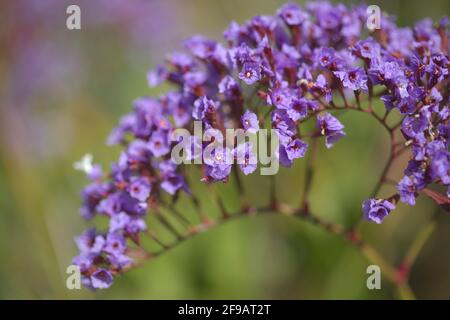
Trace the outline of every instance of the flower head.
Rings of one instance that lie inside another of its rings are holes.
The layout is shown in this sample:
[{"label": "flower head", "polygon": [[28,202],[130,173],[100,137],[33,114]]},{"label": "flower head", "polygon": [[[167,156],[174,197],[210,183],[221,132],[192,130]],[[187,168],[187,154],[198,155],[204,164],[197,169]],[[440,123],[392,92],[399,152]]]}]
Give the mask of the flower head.
[{"label": "flower head", "polygon": [[256,62],[245,62],[243,65],[241,72],[239,74],[239,78],[244,81],[247,85],[249,85],[253,84],[261,79],[261,69],[260,65]]},{"label": "flower head", "polygon": [[[414,205],[419,193],[432,184],[437,184],[448,191],[450,182],[450,152],[449,99],[447,90],[449,86],[448,23],[445,19],[434,25],[428,18],[412,28],[399,28],[390,17],[382,15],[382,29],[369,38],[363,30],[367,19],[365,6],[348,7],[323,1],[313,1],[302,7],[293,3],[284,4],[274,16],[257,16],[242,24],[232,22],[223,34],[226,44],[198,35],[184,41],[184,51],[167,55],[166,64],[158,66],[147,74],[148,86],[153,87],[165,83],[168,90],[157,97],[140,97],[133,102],[129,113],[122,117],[108,138],[108,143],[122,148],[116,162],[112,163],[110,172],[105,172],[88,156],[74,166],[86,173],[90,181],[82,191],[81,215],[88,220],[100,215],[110,222],[106,231],[91,229],[75,239],[80,253],[72,260],[81,269],[83,283],[90,288],[108,288],[115,276],[134,264],[135,244],[141,246],[141,233],[152,235],[152,222],[145,218],[156,211],[162,215],[182,197],[194,197],[189,187],[193,175],[188,174],[185,164],[171,161],[171,148],[177,146],[172,138],[177,128],[185,133],[180,139],[185,145],[183,160],[199,165],[204,183],[227,182],[233,166],[237,166],[245,176],[257,170],[257,154],[251,143],[219,147],[211,151],[210,146],[239,139],[211,137],[209,141],[195,132],[198,127],[224,134],[229,129],[244,129],[245,133],[258,133],[265,129],[273,129],[279,143],[272,157],[286,167],[291,167],[295,160],[304,157],[308,149],[307,140],[325,137],[325,146],[330,148],[345,135],[343,124],[333,114],[338,111],[356,109],[371,114],[393,134],[397,127],[405,139],[403,151],[409,152],[409,159],[395,194],[387,200],[372,198],[364,201],[363,208],[365,218],[379,224],[395,207],[390,198]],[[379,98],[386,108],[384,119],[364,103]],[[394,109],[402,118],[402,122],[393,127],[387,126],[386,119]],[[317,116],[317,128],[312,128],[307,121]]]},{"label": "flower head", "polygon": [[286,24],[290,26],[303,24],[302,23],[308,18],[308,14],[302,10],[299,6],[293,3],[288,3],[284,5],[278,10],[278,15],[284,20]]},{"label": "flower head", "polygon": [[371,198],[364,201],[362,206],[365,218],[370,221],[374,222],[378,224],[381,224],[383,220],[391,211],[395,209],[395,205],[388,201],[383,199],[375,199]]},{"label": "flower head", "polygon": [[411,205],[415,205],[415,199],[417,195],[417,186],[415,183],[415,179],[408,176],[404,176],[400,181],[398,184],[397,189],[400,196],[400,200],[405,203]]},{"label": "flower head", "polygon": [[256,114],[248,110],[241,116],[241,122],[243,127],[245,131],[247,131],[251,133],[256,133],[259,129],[259,122]]},{"label": "flower head", "polygon": [[207,120],[208,115],[210,115],[214,114],[217,109],[218,111],[219,105],[217,102],[207,98],[204,96],[202,97],[197,99],[194,103],[194,107],[192,115],[195,120]]},{"label": "flower head", "polygon": [[294,139],[284,146],[287,158],[291,161],[297,158],[300,158],[304,156],[307,150],[308,145],[303,141],[299,139]]},{"label": "flower head", "polygon": [[234,157],[236,158],[236,162],[239,166],[244,175],[247,175],[255,171],[257,167],[257,158],[254,152],[253,151],[253,147],[251,143],[244,143],[237,146],[234,151]]},{"label": "flower head", "polygon": [[170,148],[168,138],[168,134],[165,132],[158,130],[160,131],[155,131],[151,136],[148,143],[148,148],[151,153],[156,157],[164,156],[170,152]]},{"label": "flower head", "polygon": [[339,122],[339,120],[328,113],[324,113],[317,116],[317,126],[319,129],[321,134],[326,137],[326,147],[331,148],[334,144],[336,142],[346,134],[343,130],[344,126]]},{"label": "flower head", "polygon": [[105,269],[100,269],[96,271],[90,276],[90,280],[92,288],[97,289],[105,289],[110,287],[113,281],[113,278],[112,273]]},{"label": "flower head", "polygon": [[347,71],[334,71],[334,74],[341,80],[344,87],[350,89],[354,91],[358,90],[362,90],[367,91],[367,76],[363,69],[359,67],[355,68],[354,68]]},{"label": "flower head", "polygon": [[132,177],[131,180],[130,184],[129,189],[130,196],[142,202],[146,201],[150,194],[151,190],[151,185],[149,179],[146,177]]}]

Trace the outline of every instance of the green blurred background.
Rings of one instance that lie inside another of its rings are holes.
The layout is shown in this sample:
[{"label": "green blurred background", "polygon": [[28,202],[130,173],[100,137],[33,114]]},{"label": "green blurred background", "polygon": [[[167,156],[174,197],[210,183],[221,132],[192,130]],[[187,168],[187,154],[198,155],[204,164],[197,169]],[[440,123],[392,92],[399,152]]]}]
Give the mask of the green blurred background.
[{"label": "green blurred background", "polygon": [[[384,280],[381,290],[367,290],[366,283],[368,262],[354,249],[340,239],[303,222],[277,216],[246,218],[228,223],[198,236],[146,265],[119,278],[109,290],[93,293],[85,289],[71,291],[65,288],[66,268],[77,251],[72,239],[89,225],[77,214],[80,203],[79,192],[86,183],[84,176],[72,168],[73,162],[89,151],[105,167],[118,156],[119,149],[105,146],[105,139],[122,114],[130,110],[132,100],[139,96],[157,94],[146,86],[146,71],[164,59],[166,53],[181,48],[180,41],[190,35],[200,33],[218,39],[231,20],[241,22],[258,14],[273,14],[284,1],[255,0],[109,1],[11,0],[0,3],[0,299],[71,299],[75,298],[112,299],[205,298],[366,299],[395,298],[394,289]],[[361,203],[370,193],[387,157],[388,137],[382,128],[365,115],[344,113],[341,118],[347,129],[347,137],[330,150],[320,147],[315,167],[315,178],[311,192],[311,206],[319,215],[347,226],[361,219]],[[430,218],[435,208],[431,200],[420,197],[416,208],[402,205],[380,226],[363,222],[362,229],[364,237],[394,264],[398,263],[421,228]],[[411,285],[418,298],[450,299],[449,215],[441,214],[437,227],[418,258],[411,275]],[[371,1],[397,17],[400,25],[406,26],[424,17],[437,19],[450,12],[450,1],[391,1]],[[303,182],[304,160],[298,160],[292,169],[280,171],[276,178],[278,198],[288,203],[297,203]],[[252,202],[261,202],[267,195],[262,178],[255,175],[246,179],[245,187]],[[70,3],[81,6],[82,31],[66,30],[66,8]],[[231,204],[237,196],[223,185],[222,190]],[[390,177],[399,178],[403,163],[399,161]],[[382,193],[393,191],[388,186]]]}]

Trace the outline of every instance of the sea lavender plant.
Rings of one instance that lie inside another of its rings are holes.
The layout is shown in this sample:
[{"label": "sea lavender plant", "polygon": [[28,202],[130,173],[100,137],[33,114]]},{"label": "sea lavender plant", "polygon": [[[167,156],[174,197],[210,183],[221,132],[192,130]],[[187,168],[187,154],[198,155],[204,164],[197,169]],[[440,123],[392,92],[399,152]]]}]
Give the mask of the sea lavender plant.
[{"label": "sea lavender plant", "polygon": [[[224,32],[225,44],[200,36],[194,36],[184,42],[185,51],[169,54],[165,65],[160,65],[148,73],[148,84],[153,87],[167,81],[172,89],[159,97],[143,97],[135,100],[132,112],[124,116],[108,138],[108,143],[120,145],[123,150],[107,175],[99,174],[99,166],[87,166],[91,183],[82,191],[83,203],[80,214],[87,220],[99,214],[109,219],[109,229],[105,231],[90,229],[76,239],[80,254],[72,261],[81,268],[85,286],[92,288],[110,287],[114,277],[201,231],[231,216],[220,203],[222,217],[215,221],[203,213],[186,177],[187,167],[171,161],[170,151],[173,145],[170,135],[176,127],[192,131],[193,120],[201,121],[204,126],[222,131],[229,127],[255,132],[267,126],[276,130],[280,141],[277,157],[282,165],[288,167],[298,158],[302,158],[323,137],[327,148],[335,147],[345,135],[344,126],[333,111],[350,110],[368,114],[386,129],[390,137],[390,155],[372,195],[362,203],[363,218],[379,224],[394,210],[398,202],[414,205],[419,194],[424,193],[448,210],[450,176],[449,129],[449,65],[448,19],[444,18],[434,25],[428,18],[410,28],[399,28],[391,17],[382,15],[381,28],[373,31],[365,29],[366,7],[361,5],[348,8],[341,4],[334,5],[327,2],[311,2],[302,7],[292,3],[282,6],[275,16],[258,16],[240,25],[233,21]],[[288,213],[308,221],[346,239],[361,250],[369,260],[383,266],[388,279],[400,286],[404,285],[403,278],[371,247],[363,242],[356,228],[345,229],[339,225],[325,221],[312,214],[307,197],[311,176],[311,164],[307,163],[307,182],[300,207],[294,208],[278,202],[272,184],[270,201],[267,207],[255,208],[243,201],[241,212],[233,216],[264,212]],[[253,173],[256,167],[247,161],[254,156],[249,145],[215,154],[213,160],[202,165],[203,183],[227,182],[231,173],[235,173],[236,185],[241,188],[239,169],[246,175]],[[405,152],[409,152],[409,160],[404,170],[404,176],[397,184],[397,192],[384,199],[378,198],[380,187],[390,181],[388,174],[394,161]],[[201,218],[200,224],[193,226],[174,205],[182,192],[191,199]],[[148,214],[154,217],[176,238],[172,244],[163,243],[145,219]],[[176,230],[163,213],[164,209],[188,226],[183,234]],[[161,246],[161,251],[151,252],[142,245],[143,234]],[[311,132],[299,131],[305,121],[316,118],[317,127]],[[231,165],[222,159],[244,154],[243,162]],[[382,115],[376,112],[373,103],[379,98],[386,106]],[[401,121],[390,126],[387,120],[392,113],[401,114]],[[206,148],[194,135],[190,139],[193,148]],[[446,195],[428,188],[445,189]],[[396,142],[397,132],[405,139]]]}]

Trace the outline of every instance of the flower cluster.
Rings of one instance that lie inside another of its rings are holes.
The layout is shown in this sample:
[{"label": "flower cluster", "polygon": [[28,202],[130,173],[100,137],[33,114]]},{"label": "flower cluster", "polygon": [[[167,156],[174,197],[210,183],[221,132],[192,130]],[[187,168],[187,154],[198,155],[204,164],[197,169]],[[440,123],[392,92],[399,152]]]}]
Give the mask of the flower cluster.
[{"label": "flower cluster", "polygon": [[[330,111],[349,107],[348,101],[354,96],[359,103],[363,97],[381,97],[388,112],[395,109],[404,116],[401,130],[411,151],[411,158],[405,171],[405,177],[398,183],[398,197],[365,200],[363,207],[366,218],[379,224],[395,206],[390,201],[397,199],[413,205],[420,190],[432,183],[448,186],[449,182],[449,74],[447,19],[442,19],[436,28],[429,20],[420,21],[413,29],[397,27],[391,18],[383,16],[381,28],[374,32],[364,29],[366,18],[366,6],[347,7],[326,2],[311,2],[303,8],[291,3],[281,7],[275,16],[257,16],[241,25],[233,21],[224,33],[226,45],[201,36],[194,36],[184,42],[185,51],[168,54],[166,64],[158,66],[148,73],[147,80],[151,87],[167,82],[172,89],[159,97],[143,97],[136,100],[132,112],[123,117],[108,139],[109,144],[121,144],[124,149],[107,177],[90,173],[92,183],[83,190],[82,214],[87,220],[98,214],[110,218],[109,230],[104,234],[91,229],[76,240],[81,253],[73,260],[81,269],[86,285],[95,288],[109,287],[113,277],[133,263],[128,254],[133,243],[139,245],[139,235],[147,229],[144,217],[148,211],[157,210],[162,192],[174,195],[180,192],[190,192],[181,167],[171,161],[170,153],[173,142],[169,137],[175,128],[185,128],[191,131],[193,120],[201,121],[204,127],[223,131],[228,128],[240,128],[253,133],[268,123],[276,131],[280,142],[277,157],[283,166],[290,167],[295,159],[303,157],[308,149],[307,139],[324,136],[326,148],[330,148],[345,135],[343,124]],[[233,167],[222,159],[245,153],[244,161],[237,166],[246,176],[257,168],[248,161],[254,157],[248,145],[243,143],[232,150],[225,149],[203,165],[204,182],[226,181]],[[314,117],[318,125],[313,133],[300,132],[301,124]],[[206,143],[199,141],[192,135],[192,147],[204,148]]]}]

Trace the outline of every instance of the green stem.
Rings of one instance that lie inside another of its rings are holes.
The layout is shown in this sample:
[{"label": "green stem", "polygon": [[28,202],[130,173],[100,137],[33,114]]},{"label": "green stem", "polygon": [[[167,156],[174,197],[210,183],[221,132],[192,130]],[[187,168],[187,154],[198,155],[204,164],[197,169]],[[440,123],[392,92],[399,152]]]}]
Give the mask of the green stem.
[{"label": "green stem", "polygon": [[402,283],[397,285],[397,291],[398,295],[401,300],[415,300],[416,298],[411,288],[408,283]]},{"label": "green stem", "polygon": [[425,244],[435,229],[436,225],[436,221],[433,219],[428,222],[425,226],[419,233],[415,240],[413,242],[404,258],[403,263],[409,270],[416,260],[423,248]]}]

